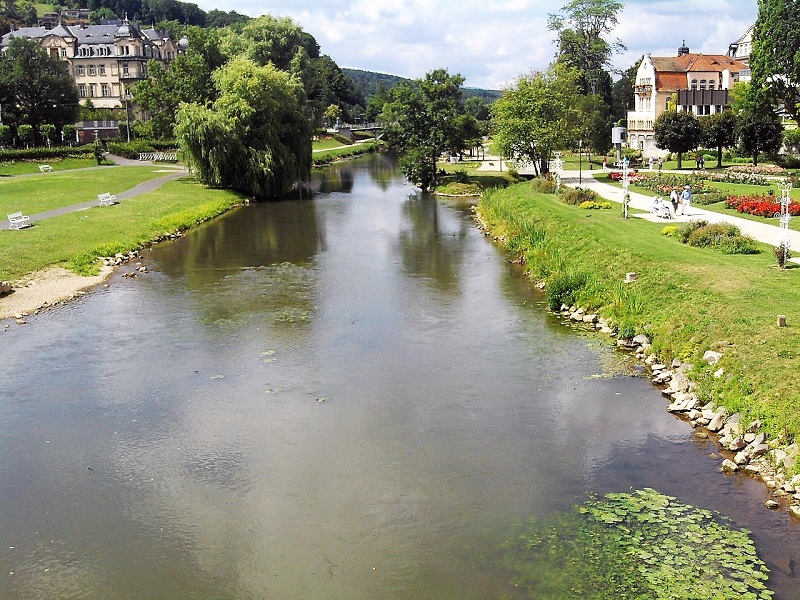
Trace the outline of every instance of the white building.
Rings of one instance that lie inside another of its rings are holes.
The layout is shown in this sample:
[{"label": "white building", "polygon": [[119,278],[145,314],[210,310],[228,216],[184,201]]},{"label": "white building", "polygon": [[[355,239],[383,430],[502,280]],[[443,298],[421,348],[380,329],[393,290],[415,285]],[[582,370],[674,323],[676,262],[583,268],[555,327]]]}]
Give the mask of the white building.
[{"label": "white building", "polygon": [[685,45],[679,48],[677,57],[652,57],[646,54],[638,69],[634,86],[635,106],[633,111],[628,112],[627,122],[628,146],[641,150],[645,158],[667,155],[667,151],[656,148],[654,140],[654,122],[661,113],[669,109],[691,111],[698,116],[714,114],[723,110],[729,103],[728,92],[744,73],[749,76],[749,66],[727,55],[692,54]]}]

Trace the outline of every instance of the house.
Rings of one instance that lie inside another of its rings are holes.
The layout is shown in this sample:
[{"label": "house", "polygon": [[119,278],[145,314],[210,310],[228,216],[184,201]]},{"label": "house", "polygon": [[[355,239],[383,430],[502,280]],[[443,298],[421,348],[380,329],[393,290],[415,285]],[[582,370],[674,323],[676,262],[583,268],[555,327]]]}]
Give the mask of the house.
[{"label": "house", "polygon": [[657,157],[666,155],[667,151],[656,148],[654,138],[654,122],[661,113],[669,109],[690,111],[699,116],[714,114],[722,111],[729,103],[729,90],[745,75],[749,77],[749,65],[728,55],[712,55],[691,53],[684,43],[679,49],[676,57],[654,57],[645,55],[638,69],[634,86],[635,106],[633,111],[628,112],[627,133],[629,147],[641,150],[644,157]]},{"label": "house", "polygon": [[67,62],[71,76],[78,90],[81,103],[89,99],[96,108],[126,108],[132,87],[136,82],[147,78],[147,61],[154,60],[168,64],[189,46],[185,37],[176,42],[170,38],[168,33],[149,29],[143,29],[125,19],[112,24],[90,25],[85,24],[30,27],[13,30],[0,38],[0,51],[4,51],[14,37],[22,37],[39,40],[46,52]]}]

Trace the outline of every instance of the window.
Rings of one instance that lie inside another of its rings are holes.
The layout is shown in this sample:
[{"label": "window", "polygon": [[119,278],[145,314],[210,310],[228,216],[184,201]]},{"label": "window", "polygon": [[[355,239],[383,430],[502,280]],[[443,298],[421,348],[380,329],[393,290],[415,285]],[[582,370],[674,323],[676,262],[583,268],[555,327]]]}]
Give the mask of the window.
[{"label": "window", "polygon": [[693,90],[697,90],[697,86],[698,84],[697,80],[691,80],[691,89]]},{"label": "window", "polygon": [[124,76],[128,76],[130,74],[129,71],[129,67],[128,63],[123,63],[123,74]]},{"label": "window", "polygon": [[705,90],[706,88],[707,81],[705,79],[701,79],[700,82],[699,89],[701,90]]},{"label": "window", "polygon": [[62,48],[61,51],[61,57],[67,57],[67,50],[66,48]]},{"label": "window", "polygon": [[85,98],[87,90],[86,89],[86,85],[84,84],[79,84],[78,88],[79,92],[79,97],[81,98]]},{"label": "window", "polygon": [[96,95],[96,88],[95,84],[90,84],[88,85],[89,97],[95,97]]},{"label": "window", "polygon": [[102,76],[106,75],[106,68],[104,64],[102,65],[98,65],[97,70],[98,68],[98,75]]},{"label": "window", "polygon": [[76,76],[83,76],[85,73],[85,69],[83,65],[78,65],[75,70],[76,72]]},{"label": "window", "polygon": [[94,64],[90,64],[89,66],[88,64],[88,74],[91,76],[93,76],[97,74],[96,71],[96,67]]},{"label": "window", "polygon": [[109,85],[105,83],[101,85],[101,93],[103,97],[109,97],[111,94],[110,86]]},{"label": "window", "polygon": [[708,89],[710,90],[714,90],[715,88],[715,83],[713,80],[709,80],[708,83]]}]

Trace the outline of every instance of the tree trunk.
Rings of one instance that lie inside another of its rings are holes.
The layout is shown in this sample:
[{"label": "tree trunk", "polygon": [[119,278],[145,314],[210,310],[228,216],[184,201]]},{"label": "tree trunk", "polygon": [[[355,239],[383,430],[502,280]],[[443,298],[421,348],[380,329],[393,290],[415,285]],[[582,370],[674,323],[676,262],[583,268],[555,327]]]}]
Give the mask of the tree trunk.
[{"label": "tree trunk", "polygon": [[758,152],[754,152],[753,157],[753,166],[758,166],[758,158],[759,154]]},{"label": "tree trunk", "polygon": [[682,152],[678,152],[677,155],[677,166],[678,170],[681,170],[682,166]]},{"label": "tree trunk", "polygon": [[721,169],[722,167],[722,153],[723,147],[719,145],[718,150],[718,155],[717,168]]}]

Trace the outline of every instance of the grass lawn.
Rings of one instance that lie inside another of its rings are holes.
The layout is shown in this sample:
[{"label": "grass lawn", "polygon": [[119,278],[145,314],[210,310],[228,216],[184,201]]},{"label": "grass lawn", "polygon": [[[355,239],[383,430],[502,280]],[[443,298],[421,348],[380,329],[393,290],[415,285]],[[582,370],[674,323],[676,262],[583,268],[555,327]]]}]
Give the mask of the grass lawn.
[{"label": "grass lawn", "polygon": [[347,145],[335,139],[331,138],[323,138],[312,143],[312,152],[318,152]]},{"label": "grass lawn", "polygon": [[[696,365],[692,378],[698,382],[703,399],[727,406],[730,411],[742,411],[744,421],[761,418],[773,436],[785,431],[790,437],[800,434],[800,375],[794,371],[800,352],[800,268],[778,269],[771,247],[763,246],[759,255],[723,255],[712,250],[690,247],[661,234],[662,225],[639,219],[622,219],[617,210],[585,210],[560,203],[553,195],[535,193],[524,183],[492,192],[482,200],[479,209],[494,234],[506,240],[507,248],[523,255],[533,277],[546,281],[548,295],[564,293],[568,303],[574,302],[611,318],[625,333],[646,333],[652,340],[654,350],[664,362],[676,357]],[[719,346],[724,355],[719,365],[710,368],[700,360],[705,350]],[[626,272],[637,272],[638,280],[633,284],[624,284]],[[786,315],[788,327],[779,329],[775,323],[778,315]],[[712,375],[720,366],[725,369],[722,378]]]},{"label": "grass lawn", "polygon": [[[469,193],[479,195],[485,190],[497,187],[505,187],[518,181],[504,171],[477,171],[482,162],[467,160],[457,163],[441,162],[437,164],[437,169],[445,171],[446,175],[440,175],[437,179],[439,183],[435,191],[442,194],[463,195]],[[456,173],[464,171],[467,175],[467,181],[464,185],[456,183]]]},{"label": "grass lawn", "polygon": [[[54,172],[82,168],[93,167],[97,166],[96,160],[92,157],[88,158],[55,158],[51,160],[29,161],[18,161],[8,162],[0,161],[0,177],[7,177],[28,174],[40,174],[39,164],[49,164],[52,168]],[[113,163],[104,160],[105,165],[111,166]]]},{"label": "grass lawn", "polygon": [[0,216],[19,211],[29,215],[60,207],[96,199],[98,193],[108,192],[116,194],[131,188],[144,181],[165,175],[158,166],[110,167],[86,171],[77,170],[39,174],[29,177],[0,178]]},{"label": "grass lawn", "polygon": [[[95,208],[41,221],[33,227],[17,231],[0,231],[0,280],[15,280],[29,273],[51,265],[65,266],[87,275],[97,266],[93,258],[136,248],[165,233],[188,227],[224,212],[241,201],[241,197],[230,191],[208,189],[187,177],[167,183],[154,192],[131,198],[111,207]],[[65,193],[79,193],[89,177],[94,182],[96,172],[81,172],[84,179],[71,182]],[[140,169],[140,167],[119,169],[120,178],[128,171]]]}]

